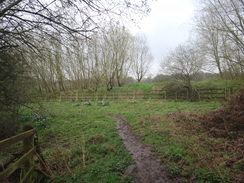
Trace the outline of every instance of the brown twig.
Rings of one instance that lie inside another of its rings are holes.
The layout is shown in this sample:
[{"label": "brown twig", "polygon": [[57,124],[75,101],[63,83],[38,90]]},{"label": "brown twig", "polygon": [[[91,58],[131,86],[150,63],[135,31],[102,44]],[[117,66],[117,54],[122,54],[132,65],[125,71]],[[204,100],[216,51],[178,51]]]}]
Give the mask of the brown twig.
[{"label": "brown twig", "polygon": [[40,160],[41,164],[46,171],[47,171],[48,175],[47,177],[52,178],[53,176],[51,169],[47,163],[46,162],[42,155],[37,152],[35,153],[39,160]]}]

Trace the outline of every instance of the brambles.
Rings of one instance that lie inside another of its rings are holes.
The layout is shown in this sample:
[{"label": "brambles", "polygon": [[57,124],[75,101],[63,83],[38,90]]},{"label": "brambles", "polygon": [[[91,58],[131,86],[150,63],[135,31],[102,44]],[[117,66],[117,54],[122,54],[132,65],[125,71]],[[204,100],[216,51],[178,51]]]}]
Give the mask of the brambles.
[{"label": "brambles", "polygon": [[[219,130],[223,130],[224,133],[221,135],[226,136],[233,137],[239,132],[243,131],[244,129],[244,90],[242,90],[234,96],[231,97],[226,105],[210,113],[209,122],[206,123],[207,127],[221,129]],[[234,133],[234,134],[231,133],[235,132]]]}]

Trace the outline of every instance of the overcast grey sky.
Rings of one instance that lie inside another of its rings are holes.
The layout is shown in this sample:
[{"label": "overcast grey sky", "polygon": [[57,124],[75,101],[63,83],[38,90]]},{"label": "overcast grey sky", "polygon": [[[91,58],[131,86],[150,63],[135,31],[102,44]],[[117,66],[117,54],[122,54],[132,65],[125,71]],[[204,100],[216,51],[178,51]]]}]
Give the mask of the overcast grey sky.
[{"label": "overcast grey sky", "polygon": [[193,25],[192,20],[194,12],[194,0],[159,0],[150,2],[151,12],[148,16],[143,18],[143,19],[139,24],[139,28],[135,27],[130,28],[133,34],[140,33],[145,34],[148,40],[151,51],[155,61],[151,64],[151,72],[153,75],[157,74],[159,67],[160,61],[170,50],[183,43],[187,41],[190,36],[191,30]]}]

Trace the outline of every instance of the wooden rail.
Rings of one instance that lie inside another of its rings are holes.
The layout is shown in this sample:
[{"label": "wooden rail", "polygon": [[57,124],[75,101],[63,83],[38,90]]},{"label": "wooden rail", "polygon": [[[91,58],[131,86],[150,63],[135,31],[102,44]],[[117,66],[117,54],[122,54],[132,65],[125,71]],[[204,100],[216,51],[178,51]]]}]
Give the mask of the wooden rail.
[{"label": "wooden rail", "polygon": [[9,162],[7,167],[3,167],[3,171],[0,172],[0,182],[7,182],[8,178],[18,169],[21,169],[21,176],[19,182],[21,183],[28,182],[26,183],[31,183],[36,182],[34,179],[33,173],[36,167],[35,166],[34,158],[36,154],[36,156],[40,161],[45,170],[44,169],[45,175],[47,175],[52,176],[51,171],[40,152],[40,151],[39,147],[37,143],[37,139],[35,136],[36,132],[37,133],[35,129],[31,129],[15,136],[8,138],[4,140],[0,141],[0,149],[2,150],[7,147],[9,147],[14,144],[18,142],[23,141],[23,148],[22,153],[23,155],[15,159],[13,159]]},{"label": "wooden rail", "polygon": [[190,93],[187,89],[183,90],[135,90],[125,91],[121,90],[97,92],[79,92],[81,91],[64,92],[60,93],[59,99],[57,100],[62,101],[91,101],[114,100],[135,100],[148,99],[152,99],[179,100],[189,100],[193,101],[208,100],[225,100],[232,94],[231,89],[228,89],[225,88],[221,89],[193,89]]}]

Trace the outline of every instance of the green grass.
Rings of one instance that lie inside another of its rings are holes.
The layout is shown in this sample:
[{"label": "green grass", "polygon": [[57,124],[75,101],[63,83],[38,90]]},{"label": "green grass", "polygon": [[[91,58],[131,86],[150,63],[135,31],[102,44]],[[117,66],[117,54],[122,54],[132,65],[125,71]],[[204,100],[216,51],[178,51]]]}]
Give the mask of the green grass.
[{"label": "green grass", "polygon": [[[124,176],[123,173],[132,160],[128,153],[123,146],[116,128],[116,121],[104,114],[110,113],[125,116],[133,131],[143,143],[149,144],[152,148],[159,156],[163,163],[167,163],[169,176],[173,178],[179,176],[184,177],[187,181],[206,182],[228,182],[230,175],[230,170],[221,164],[235,152],[224,152],[214,151],[211,147],[225,142],[225,139],[217,139],[210,137],[199,121],[196,119],[191,111],[195,112],[199,114],[204,114],[210,110],[218,108],[222,104],[218,102],[194,102],[152,101],[123,101],[111,102],[106,106],[102,106],[92,102],[90,106],[84,105],[74,105],[77,103],[65,102],[48,102],[43,104],[47,110],[49,128],[39,128],[39,136],[44,156],[49,163],[55,175],[53,182],[117,182],[134,182],[131,178]],[[27,123],[38,127],[38,123],[32,120]],[[23,111],[23,115],[32,114],[27,109]],[[185,115],[189,116],[195,120],[186,120]],[[176,113],[166,118],[165,114]]]},{"label": "green grass", "polygon": [[[115,120],[103,114],[100,110],[107,106],[87,106],[83,105],[79,106],[75,106],[74,103],[65,102],[61,103],[50,102],[43,104],[48,111],[48,116],[51,116],[48,120],[50,127],[45,129],[39,129],[39,124],[34,120],[26,122],[35,126],[39,131],[39,140],[42,144],[43,154],[55,174],[53,182],[124,182],[127,178],[123,176],[123,173],[132,160],[128,153],[122,145],[120,137],[118,135]],[[25,116],[31,112],[25,111]]]},{"label": "green grass", "polygon": [[229,80],[225,80],[220,78],[213,78],[205,81],[199,82],[193,82],[193,87],[198,88],[233,88],[235,92],[236,91],[240,91],[239,90],[244,88],[244,80],[242,79]]}]

